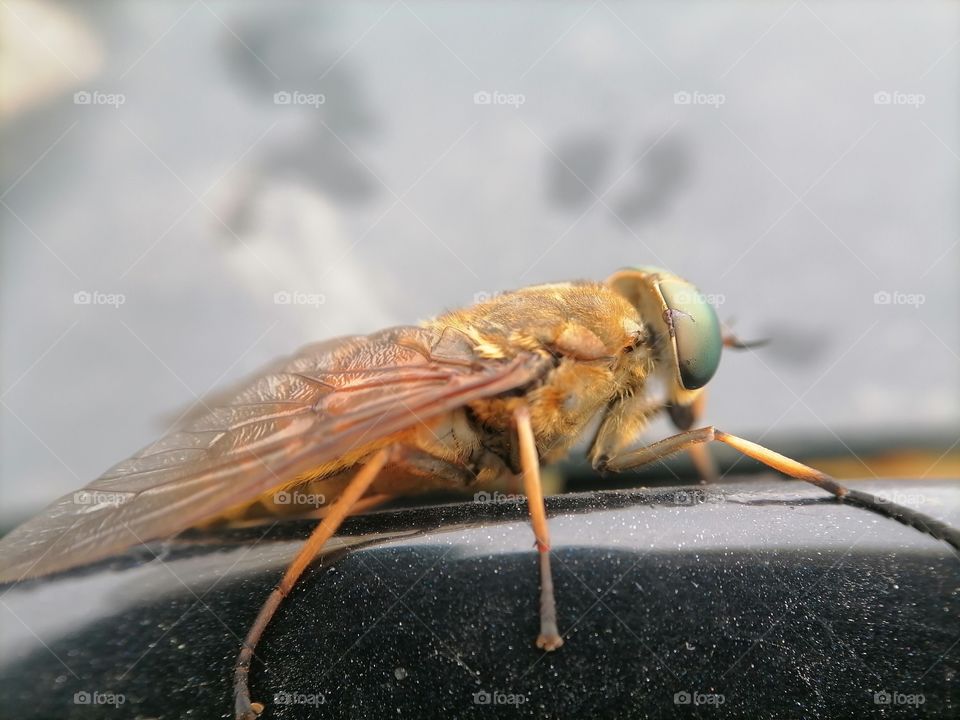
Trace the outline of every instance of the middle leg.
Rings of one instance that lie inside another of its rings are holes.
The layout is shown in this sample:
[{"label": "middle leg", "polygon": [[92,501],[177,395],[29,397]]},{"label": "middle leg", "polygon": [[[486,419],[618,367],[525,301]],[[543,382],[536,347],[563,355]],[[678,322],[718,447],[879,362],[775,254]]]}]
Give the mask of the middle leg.
[{"label": "middle leg", "polygon": [[537,545],[540,567],[540,632],[536,641],[538,647],[547,651],[555,650],[563,645],[563,639],[558,632],[552,573],[550,559],[550,545],[549,532],[541,483],[539,459],[530,420],[529,410],[524,404],[516,410],[514,416],[517,432],[524,489],[527,498],[529,511]]}]

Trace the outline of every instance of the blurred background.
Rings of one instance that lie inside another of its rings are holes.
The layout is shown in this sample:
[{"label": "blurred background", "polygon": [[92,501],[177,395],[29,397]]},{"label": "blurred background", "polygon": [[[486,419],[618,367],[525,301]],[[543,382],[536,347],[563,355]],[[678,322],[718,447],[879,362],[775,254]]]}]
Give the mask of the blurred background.
[{"label": "blurred background", "polygon": [[[772,339],[764,349],[727,355],[711,386],[709,422],[777,447],[846,457],[846,475],[885,473],[861,448],[909,451],[894,471],[925,476],[955,473],[960,420],[960,5],[949,2],[890,2],[865,6],[854,2],[590,3],[389,3],[51,2],[7,0],[0,5],[0,221],[2,260],[0,283],[0,526],[8,526],[158,437],[197,397],[311,341],[418,320],[512,287],[565,279],[602,279],[624,264],[659,264],[695,282],[742,337]],[[669,432],[660,422],[649,438]]]}]

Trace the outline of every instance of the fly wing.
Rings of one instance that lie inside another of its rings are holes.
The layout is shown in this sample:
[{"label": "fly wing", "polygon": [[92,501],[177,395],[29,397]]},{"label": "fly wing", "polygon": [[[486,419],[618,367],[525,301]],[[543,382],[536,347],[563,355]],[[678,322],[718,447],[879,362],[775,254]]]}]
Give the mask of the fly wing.
[{"label": "fly wing", "polygon": [[347,337],[307,346],[281,366],[249,382],[232,397],[120,463],[80,491],[63,497],[0,540],[0,583],[46,574],[107,557],[141,542],[171,535],[259,496],[325,464],[343,466],[359,461],[396,433],[477,399],[526,385],[540,374],[545,360],[534,354],[522,354],[508,360],[479,359],[464,335],[450,328],[441,332],[415,327],[396,327],[367,336]]}]

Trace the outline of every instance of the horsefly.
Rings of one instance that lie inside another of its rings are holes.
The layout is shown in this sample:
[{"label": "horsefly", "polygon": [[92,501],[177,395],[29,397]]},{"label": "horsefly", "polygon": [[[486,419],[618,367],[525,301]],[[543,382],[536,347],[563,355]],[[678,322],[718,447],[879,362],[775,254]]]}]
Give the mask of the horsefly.
[{"label": "horsefly", "polygon": [[[717,440],[792,477],[807,481],[843,500],[904,522],[960,548],[956,533],[935,520],[863,492],[845,488],[821,472],[715,427],[693,428],[703,411],[703,390],[717,370],[723,346],[744,347],[723,332],[714,309],[692,284],[662,269],[643,267],[620,270],[603,283],[582,281],[534,286],[503,294],[425,322],[311,345],[260,375],[76,493],[65,496],[0,540],[0,582],[14,582],[106,558],[140,542],[168,537],[195,526],[266,515],[290,515],[289,493],[303,493],[326,500],[320,522],[268,597],[240,649],[234,672],[235,715],[242,720],[254,719],[264,708],[250,699],[248,681],[253,652],[280,603],[347,515],[381,498],[440,488],[477,489],[519,477],[527,499],[540,565],[540,631],[535,644],[547,652],[561,647],[550,564],[550,540],[539,471],[541,464],[563,457],[592,421],[600,419],[588,452],[595,469],[622,472],[689,449],[706,476],[712,467],[704,445]],[[626,451],[655,414],[667,412],[680,433],[638,450]]]}]

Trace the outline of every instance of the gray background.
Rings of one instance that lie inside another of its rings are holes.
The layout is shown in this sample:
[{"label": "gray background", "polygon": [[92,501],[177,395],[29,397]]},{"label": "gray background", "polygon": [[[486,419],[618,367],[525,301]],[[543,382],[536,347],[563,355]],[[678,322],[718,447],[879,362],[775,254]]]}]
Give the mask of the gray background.
[{"label": "gray background", "polygon": [[[771,336],[775,343],[762,351],[727,356],[711,388],[711,422],[774,443],[795,433],[835,441],[851,433],[957,435],[960,416],[958,290],[960,167],[960,5],[945,2],[837,3],[334,3],[42,3],[8,0],[2,6],[2,203],[0,501],[6,517],[19,516],[86,482],[157,436],[198,396],[312,340],[418,320],[502,289],[558,279],[603,277],[625,264],[658,264],[696,282],[744,337]],[[276,104],[275,92],[323,93],[323,105]],[[75,304],[75,292],[122,293],[123,305]],[[522,105],[475,104],[474,94],[483,91],[523,95]],[[76,104],[75,92],[123,94],[123,105]],[[276,304],[277,291],[323,295],[319,306]],[[923,304],[877,304],[875,293],[920,293]],[[682,92],[722,95],[720,105],[677,103]],[[920,95],[923,104],[876,103],[879,92]]]}]

